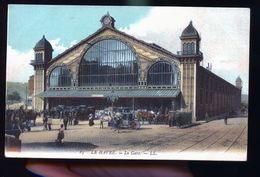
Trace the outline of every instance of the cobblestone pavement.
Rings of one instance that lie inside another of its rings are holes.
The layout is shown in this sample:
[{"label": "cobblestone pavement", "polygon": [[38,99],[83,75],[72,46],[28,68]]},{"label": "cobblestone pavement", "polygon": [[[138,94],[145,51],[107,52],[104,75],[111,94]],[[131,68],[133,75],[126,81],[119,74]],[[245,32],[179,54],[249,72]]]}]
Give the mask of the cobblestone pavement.
[{"label": "cobblestone pavement", "polygon": [[110,151],[116,151],[121,152],[125,151],[132,152],[144,152],[167,153],[172,153],[181,156],[188,155],[187,157],[195,156],[190,159],[210,159],[239,160],[246,160],[247,148],[247,118],[233,118],[228,120],[228,125],[225,125],[223,120],[217,120],[186,128],[181,129],[176,127],[170,127],[167,125],[153,125],[143,124],[139,130],[122,129],[118,132],[107,126],[107,123],[104,124],[104,129],[99,129],[99,121],[96,121],[94,126],[90,127],[87,121],[80,122],[79,125],[69,125],[67,130],[65,130],[65,142],[63,147],[57,147],[54,142],[57,136],[59,126],[62,122],[58,119],[54,119],[51,131],[43,130],[43,126],[41,125],[41,119],[37,119],[37,126],[32,128],[32,132],[25,132],[20,135],[20,139],[22,140],[22,152],[41,151],[52,151],[73,152],[89,150],[96,152],[100,150],[109,152]]}]

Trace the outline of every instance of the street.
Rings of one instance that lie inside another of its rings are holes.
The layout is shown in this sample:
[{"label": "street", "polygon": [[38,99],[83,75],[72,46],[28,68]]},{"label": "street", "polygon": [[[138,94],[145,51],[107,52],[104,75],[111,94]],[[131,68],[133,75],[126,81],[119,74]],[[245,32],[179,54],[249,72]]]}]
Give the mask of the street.
[{"label": "street", "polygon": [[77,125],[69,125],[67,130],[65,130],[65,143],[61,148],[54,143],[57,136],[59,125],[63,122],[58,119],[53,120],[52,130],[43,130],[40,117],[38,118],[36,127],[32,127],[32,132],[25,132],[20,135],[22,142],[22,153],[39,152],[54,152],[58,153],[62,152],[71,153],[85,153],[99,156],[96,158],[136,158],[142,159],[142,157],[146,159],[154,158],[163,159],[190,159],[207,160],[211,159],[216,160],[246,160],[247,150],[247,118],[232,118],[228,119],[228,125],[224,125],[224,119],[212,121],[207,123],[204,122],[199,125],[181,129],[176,127],[170,127],[167,125],[152,125],[146,124],[141,126],[140,130],[121,129],[119,133],[107,126],[107,121],[104,125],[104,129],[100,129],[98,120],[95,121],[95,125],[91,127],[88,125],[88,121],[82,121]]}]

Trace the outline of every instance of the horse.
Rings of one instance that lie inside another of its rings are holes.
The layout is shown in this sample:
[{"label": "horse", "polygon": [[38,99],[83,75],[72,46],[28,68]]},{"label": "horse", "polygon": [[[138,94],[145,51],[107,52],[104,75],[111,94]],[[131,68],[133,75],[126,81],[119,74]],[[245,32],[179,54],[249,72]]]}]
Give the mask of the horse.
[{"label": "horse", "polygon": [[28,110],[26,111],[25,112],[25,120],[28,121],[33,121],[33,125],[36,126],[36,119],[39,114],[40,113],[35,112],[37,111],[32,110]]},{"label": "horse", "polygon": [[169,114],[165,114],[159,113],[155,116],[155,124],[160,124],[158,123],[163,124],[167,124],[169,121]]},{"label": "horse", "polygon": [[18,116],[18,110],[6,110],[5,123],[5,132],[6,134],[15,136],[15,138],[19,139],[19,136],[22,131],[21,126],[20,120],[19,120],[20,118]]}]

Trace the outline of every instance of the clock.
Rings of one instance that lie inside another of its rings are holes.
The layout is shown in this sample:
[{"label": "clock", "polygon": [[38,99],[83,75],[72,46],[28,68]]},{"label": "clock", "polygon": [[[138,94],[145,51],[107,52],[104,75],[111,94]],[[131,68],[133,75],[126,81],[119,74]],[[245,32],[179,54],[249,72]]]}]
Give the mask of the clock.
[{"label": "clock", "polygon": [[110,27],[114,28],[114,22],[115,22],[114,18],[109,15],[109,13],[107,13],[107,14],[103,16],[100,20],[100,21],[102,24],[102,26],[106,27]]},{"label": "clock", "polygon": [[105,25],[109,25],[111,21],[111,20],[107,15],[105,18],[104,16],[103,22]]}]

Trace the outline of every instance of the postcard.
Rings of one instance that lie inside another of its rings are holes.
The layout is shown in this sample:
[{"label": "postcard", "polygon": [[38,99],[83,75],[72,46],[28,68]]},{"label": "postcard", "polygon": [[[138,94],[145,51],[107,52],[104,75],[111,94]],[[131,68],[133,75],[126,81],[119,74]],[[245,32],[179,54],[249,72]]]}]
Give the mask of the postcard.
[{"label": "postcard", "polygon": [[5,156],[11,158],[52,158],[95,159],[134,159],[157,160],[200,160],[247,161],[248,119],[249,46],[250,8],[234,8],[134,6],[80,6],[46,5],[21,5],[9,4],[8,9],[6,89],[5,140]]}]

